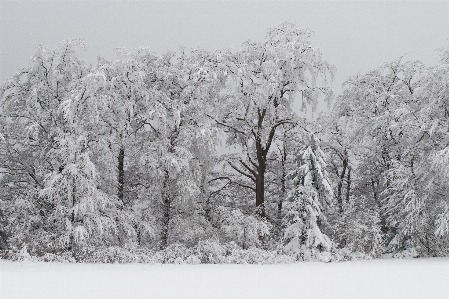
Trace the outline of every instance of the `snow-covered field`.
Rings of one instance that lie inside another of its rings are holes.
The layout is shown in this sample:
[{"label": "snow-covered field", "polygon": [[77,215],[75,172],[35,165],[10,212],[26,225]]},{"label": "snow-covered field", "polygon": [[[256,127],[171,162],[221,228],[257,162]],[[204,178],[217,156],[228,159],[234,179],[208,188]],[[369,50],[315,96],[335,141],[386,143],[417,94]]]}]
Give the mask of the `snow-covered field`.
[{"label": "snow-covered field", "polygon": [[21,298],[44,299],[57,298],[65,299],[74,298],[80,299],[95,298],[187,298],[225,298],[229,299],[242,298],[270,298],[274,299],[299,298],[355,298],[359,299],[374,298],[449,298],[449,258],[432,258],[430,259],[384,260],[335,263],[327,263],[310,262],[287,265],[156,265],[134,264],[130,265],[108,264],[76,264],[42,263],[0,261],[1,276],[0,285],[0,299]]}]

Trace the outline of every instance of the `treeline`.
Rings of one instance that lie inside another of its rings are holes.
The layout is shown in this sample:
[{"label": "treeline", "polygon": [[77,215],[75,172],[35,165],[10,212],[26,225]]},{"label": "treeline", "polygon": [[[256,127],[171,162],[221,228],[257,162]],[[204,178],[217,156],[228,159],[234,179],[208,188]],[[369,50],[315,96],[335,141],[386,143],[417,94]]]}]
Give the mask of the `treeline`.
[{"label": "treeline", "polygon": [[[78,51],[84,47],[80,40],[66,40],[53,50],[39,46],[27,65],[0,87],[0,246],[3,258],[89,262],[263,263],[289,262],[315,259],[325,261],[392,256],[446,256],[448,252],[449,208],[446,200],[449,152],[449,52],[442,51],[441,65],[429,68],[418,62],[405,62],[401,59],[385,64],[374,70],[348,79],[341,94],[335,98],[329,84],[336,70],[310,42],[311,32],[288,22],[269,30],[264,42],[246,41],[240,49],[186,50],[159,55],[144,47],[134,51],[118,50],[115,62],[99,58],[96,67],[79,60]],[[314,122],[299,116],[298,111],[314,110],[321,101],[330,105],[333,98],[332,109]]]}]

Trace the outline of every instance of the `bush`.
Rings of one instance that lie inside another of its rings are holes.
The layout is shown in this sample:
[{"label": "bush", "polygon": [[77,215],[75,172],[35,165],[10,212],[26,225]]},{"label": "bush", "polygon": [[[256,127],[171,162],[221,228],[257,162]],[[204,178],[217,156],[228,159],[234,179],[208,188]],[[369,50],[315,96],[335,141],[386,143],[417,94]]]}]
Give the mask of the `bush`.
[{"label": "bush", "polygon": [[77,257],[84,262],[95,263],[152,263],[156,262],[152,258],[155,254],[142,248],[142,249],[123,247],[113,246],[99,249],[91,247],[92,248],[85,248]]},{"label": "bush", "polygon": [[255,215],[245,215],[240,209],[232,209],[220,206],[215,209],[214,214],[215,220],[228,241],[233,241],[240,245],[244,249],[255,246],[260,246],[262,239],[270,235],[270,230],[272,229],[272,225],[265,219],[263,219]]},{"label": "bush", "polygon": [[208,240],[200,240],[196,247],[194,251],[196,256],[201,263],[206,264],[219,264],[225,262],[226,248],[220,244],[218,240],[214,239]]},{"label": "bush", "polygon": [[41,262],[54,262],[75,263],[76,261],[71,252],[59,253],[58,254],[52,253],[46,253],[41,256],[33,255],[28,252],[28,246],[26,245],[19,250],[9,250],[1,252],[1,258],[10,260],[24,262],[22,261]]},{"label": "bush", "polygon": [[[340,248],[339,252],[344,252],[340,249],[346,248],[346,251],[352,255],[357,256],[357,259],[364,255],[368,258],[379,258],[385,251],[385,237],[381,229],[380,213],[376,207],[367,210],[366,198],[362,197],[356,200],[351,198],[350,202],[344,206],[344,213],[336,218],[333,224],[333,235]],[[342,255],[347,255],[346,253]]]},{"label": "bush", "polygon": [[350,250],[350,249],[346,247],[344,248],[336,249],[336,251],[334,257],[334,261],[338,262],[347,261],[370,260],[374,257],[364,252],[357,251],[355,252]]},{"label": "bush", "polygon": [[178,264],[183,264],[188,262],[186,261],[196,261],[196,259],[190,257],[195,254],[192,249],[188,248],[184,245],[179,243],[175,243],[170,245],[162,251],[158,251],[155,255],[155,262],[163,263]]}]

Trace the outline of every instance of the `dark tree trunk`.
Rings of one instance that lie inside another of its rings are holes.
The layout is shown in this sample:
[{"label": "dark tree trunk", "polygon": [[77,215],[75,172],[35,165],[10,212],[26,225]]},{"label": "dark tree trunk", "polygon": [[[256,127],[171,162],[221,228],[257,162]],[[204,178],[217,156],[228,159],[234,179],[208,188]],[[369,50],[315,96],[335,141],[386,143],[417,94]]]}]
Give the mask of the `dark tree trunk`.
[{"label": "dark tree trunk", "polygon": [[339,180],[337,188],[337,200],[339,207],[339,211],[341,215],[343,212],[342,192],[343,183],[346,173],[347,164],[347,160],[345,159],[343,159],[343,168],[341,174],[340,172]]},{"label": "dark tree trunk", "polygon": [[380,200],[378,198],[378,194],[377,189],[376,187],[378,186],[378,182],[377,182],[373,179],[371,179],[371,183],[373,194],[374,199],[380,210],[382,208]]},{"label": "dark tree trunk", "polygon": [[125,177],[124,170],[124,166],[125,150],[123,146],[121,146],[119,151],[118,158],[118,190],[117,194],[120,201],[124,204],[124,175]]},{"label": "dark tree trunk", "polygon": [[[75,220],[75,216],[74,207],[76,203],[76,193],[77,191],[76,186],[76,182],[75,178],[72,178],[72,193],[71,198],[72,202],[72,206],[71,221],[72,227],[74,227]],[[70,237],[68,249],[70,251],[73,249],[75,241],[72,233],[70,236]],[[76,153],[75,156],[76,158]]]},{"label": "dark tree trunk", "polygon": [[343,181],[346,175],[346,164],[344,160],[343,163],[343,168],[340,175],[340,179],[338,183],[337,190],[337,195],[338,209],[340,213],[340,215],[343,214],[343,202],[342,197]]},{"label": "dark tree trunk", "polygon": [[281,190],[280,198],[279,198],[277,207],[277,211],[279,223],[280,225],[282,218],[282,214],[283,202],[285,198],[286,194],[286,176],[285,165],[282,165]]},{"label": "dark tree trunk", "polygon": [[163,213],[162,226],[161,239],[160,248],[161,250],[165,249],[168,245],[169,226],[170,222],[170,216],[171,218],[170,211],[171,207],[170,184],[170,178],[168,170],[165,170],[165,174],[164,177],[162,194],[163,206]]},{"label": "dark tree trunk", "polygon": [[282,169],[281,178],[281,194],[279,199],[277,209],[279,226],[281,225],[282,219],[282,214],[283,202],[286,196],[286,167],[287,153],[285,139],[286,135],[284,130],[284,139],[281,158],[281,165]]},{"label": "dark tree trunk", "polygon": [[258,120],[257,133],[255,136],[255,140],[257,160],[257,165],[255,178],[256,188],[256,211],[259,216],[265,218],[266,214],[265,213],[264,199],[265,185],[266,157],[266,156],[271,145],[271,142],[275,132],[275,128],[272,129],[270,133],[272,133],[265,147],[264,148],[261,136],[264,118],[266,113],[266,109],[261,110],[263,111],[258,111]]},{"label": "dark tree trunk", "polygon": [[[72,189],[72,210],[76,204],[76,183],[75,179],[72,179],[73,186]],[[73,209],[72,212],[71,219],[72,225],[75,221],[75,214]]]},{"label": "dark tree trunk", "polygon": [[206,178],[207,180],[207,174],[206,169],[201,169],[202,173],[201,180],[200,189],[203,205],[204,203],[204,210],[206,219],[210,222],[211,221],[211,217],[210,212],[211,212],[210,199],[207,187],[207,183]]},{"label": "dark tree trunk", "polygon": [[7,236],[5,232],[1,231],[0,232],[0,250],[7,250],[8,248],[7,240]]},{"label": "dark tree trunk", "polygon": [[382,212],[382,203],[380,199],[379,198],[378,190],[377,189],[379,186],[379,181],[374,179],[371,179],[371,183],[373,194],[374,199],[375,201],[378,206],[380,213],[380,220],[381,230],[384,234],[388,233],[389,229],[387,226],[386,222],[386,218],[384,214]]},{"label": "dark tree trunk", "polygon": [[260,140],[256,140],[257,144],[256,143],[257,153],[257,159],[258,163],[256,181],[256,210],[257,214],[261,217],[266,217],[265,210],[264,202],[265,182],[266,160],[262,146],[260,143]]},{"label": "dark tree trunk", "polygon": [[[162,227],[160,248],[161,250],[165,249],[168,245],[169,233],[169,229],[171,218],[171,214],[172,204],[174,197],[175,188],[173,185],[176,183],[174,178],[171,178],[168,169],[164,169],[164,178],[162,188],[163,215],[162,223]],[[170,144],[167,151],[173,154],[175,151],[176,140],[179,134],[179,126],[173,130],[170,136]],[[181,126],[182,122],[178,125]]]},{"label": "dark tree trunk", "polygon": [[349,203],[350,197],[351,181],[351,168],[349,165],[348,170],[347,178],[346,193],[346,202]]},{"label": "dark tree trunk", "polygon": [[246,227],[244,227],[243,230],[243,240],[242,247],[245,251],[247,249],[246,240]]},{"label": "dark tree trunk", "polygon": [[257,179],[256,180],[256,207],[258,215],[265,218],[264,196],[264,173],[259,173],[259,175]]}]

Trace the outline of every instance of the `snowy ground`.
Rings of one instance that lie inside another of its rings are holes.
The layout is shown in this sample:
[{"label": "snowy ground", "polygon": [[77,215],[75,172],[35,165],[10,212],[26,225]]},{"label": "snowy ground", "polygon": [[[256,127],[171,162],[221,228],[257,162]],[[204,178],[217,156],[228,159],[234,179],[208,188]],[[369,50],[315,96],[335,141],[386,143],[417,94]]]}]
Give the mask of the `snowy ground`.
[{"label": "snowy ground", "polygon": [[449,258],[433,258],[431,259],[385,260],[333,263],[328,264],[315,262],[301,263],[289,265],[153,265],[135,264],[131,265],[105,264],[98,265],[86,264],[74,264],[15,262],[0,260],[0,299],[20,298],[45,299],[59,298],[64,299],[111,298],[187,298],[224,298],[228,299],[241,298],[269,298],[273,299],[300,298],[355,298],[359,299],[374,298],[449,298]]}]

